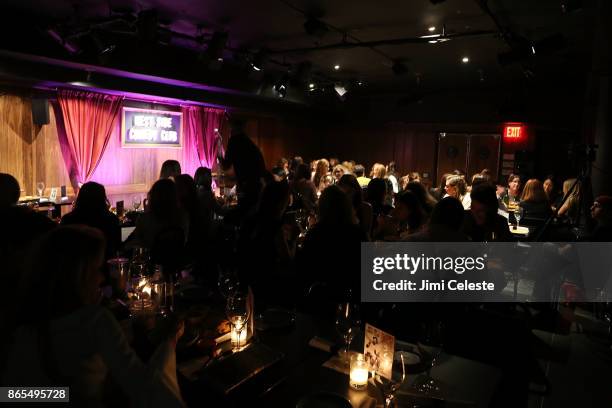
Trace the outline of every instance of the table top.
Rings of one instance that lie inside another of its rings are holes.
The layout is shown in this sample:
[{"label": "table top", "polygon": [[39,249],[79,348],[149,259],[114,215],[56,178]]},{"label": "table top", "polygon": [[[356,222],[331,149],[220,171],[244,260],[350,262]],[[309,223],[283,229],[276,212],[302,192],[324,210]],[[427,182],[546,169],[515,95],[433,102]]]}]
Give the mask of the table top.
[{"label": "table top", "polygon": [[[295,324],[292,328],[272,331],[257,332],[257,340],[267,346],[284,354],[283,359],[240,386],[226,397],[220,399],[226,407],[251,405],[256,400],[260,406],[277,406],[290,407],[295,406],[300,399],[313,392],[330,392],[341,395],[351,402],[353,408],[362,407],[366,400],[376,396],[376,387],[370,386],[368,393],[355,391],[349,387],[347,375],[322,366],[333,355],[309,346],[308,343],[313,336],[329,337],[329,324],[305,314],[297,314]],[[431,371],[431,376],[439,380],[443,388],[443,398],[447,401],[457,401],[470,402],[469,406],[487,407],[502,375],[497,368],[464,358],[443,353],[439,359],[439,363]],[[197,406],[211,401],[210,394],[204,386],[196,381],[183,387],[186,400],[191,405]],[[410,373],[404,388],[400,392],[403,398],[408,394],[419,394],[411,386],[421,373]]]}]

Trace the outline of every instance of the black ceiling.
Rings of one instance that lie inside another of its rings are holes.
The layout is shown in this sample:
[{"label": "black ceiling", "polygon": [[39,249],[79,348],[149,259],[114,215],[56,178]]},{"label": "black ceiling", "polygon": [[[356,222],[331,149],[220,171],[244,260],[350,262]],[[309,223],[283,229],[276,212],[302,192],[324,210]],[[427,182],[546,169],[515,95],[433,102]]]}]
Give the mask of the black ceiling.
[{"label": "black ceiling", "polygon": [[[353,93],[365,95],[414,92],[419,90],[434,92],[441,89],[506,85],[538,78],[549,82],[582,77],[589,68],[591,47],[589,37],[590,1],[578,2],[585,7],[570,13],[563,13],[560,0],[449,0],[436,4],[427,0],[205,0],[95,0],[71,1],[3,0],[1,48],[64,59],[257,92],[274,83],[289,71],[295,76],[299,64],[307,61],[313,65],[308,75],[292,85],[308,96],[338,83],[354,88]],[[211,69],[211,57],[205,53],[214,31],[228,32],[223,65],[219,70]],[[559,33],[563,38],[541,53],[523,55],[527,47]],[[147,41],[147,21],[139,12],[156,10],[154,40]],[[324,32],[320,35],[307,34],[303,25],[309,17],[321,22]],[[266,63],[262,72],[254,72],[249,64],[260,50],[265,50]],[[497,55],[510,51],[519,56],[518,61],[507,65],[500,65]],[[450,40],[433,44],[418,37],[440,33],[444,31]],[[49,29],[76,47],[73,52],[51,37]],[[405,72],[400,76],[392,70],[393,63],[401,63]],[[331,45],[338,47],[316,50],[290,51]],[[383,41],[375,47],[362,46],[357,43]],[[404,39],[396,44],[384,44],[384,40]],[[308,92],[309,83],[315,83],[316,92]],[[463,57],[469,57],[469,63],[462,63]]]}]

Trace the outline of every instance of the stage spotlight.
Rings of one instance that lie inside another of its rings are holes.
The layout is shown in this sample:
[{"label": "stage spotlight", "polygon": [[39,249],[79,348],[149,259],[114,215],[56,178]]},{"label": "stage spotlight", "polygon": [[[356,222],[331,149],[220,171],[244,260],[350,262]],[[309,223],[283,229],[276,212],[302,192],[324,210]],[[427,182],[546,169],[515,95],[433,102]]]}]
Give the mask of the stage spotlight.
[{"label": "stage spotlight", "polygon": [[273,86],[273,89],[277,97],[281,98],[281,99],[286,97],[287,92],[288,88],[288,82],[286,76],[282,78]]},{"label": "stage spotlight", "polygon": [[399,76],[407,74],[409,71],[408,67],[402,62],[400,61],[395,61],[392,66],[392,70],[394,74]]},{"label": "stage spotlight", "polygon": [[264,69],[264,66],[267,60],[267,55],[265,51],[261,50],[254,56],[252,61],[251,64],[252,68],[256,71],[260,71]]},{"label": "stage spotlight", "polygon": [[334,85],[334,89],[340,98],[342,98],[348,91],[344,85],[339,83]]}]

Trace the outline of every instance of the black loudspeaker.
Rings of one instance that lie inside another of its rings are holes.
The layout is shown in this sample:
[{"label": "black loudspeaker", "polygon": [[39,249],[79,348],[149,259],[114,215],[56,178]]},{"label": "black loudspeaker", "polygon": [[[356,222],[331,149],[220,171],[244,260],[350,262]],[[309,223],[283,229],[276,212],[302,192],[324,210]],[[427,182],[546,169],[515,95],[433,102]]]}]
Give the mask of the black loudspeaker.
[{"label": "black loudspeaker", "polygon": [[48,99],[44,98],[32,98],[32,119],[34,124],[40,126],[45,125],[50,123],[49,110],[49,103]]}]

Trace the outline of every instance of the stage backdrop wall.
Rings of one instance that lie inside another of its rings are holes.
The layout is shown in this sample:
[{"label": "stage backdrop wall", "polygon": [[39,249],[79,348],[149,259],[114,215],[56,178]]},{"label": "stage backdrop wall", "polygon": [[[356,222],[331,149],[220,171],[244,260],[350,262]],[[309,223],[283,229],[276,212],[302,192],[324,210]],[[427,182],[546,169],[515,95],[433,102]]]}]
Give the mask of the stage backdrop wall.
[{"label": "stage backdrop wall", "polygon": [[[49,106],[50,124],[41,126],[33,125],[31,100],[28,95],[5,94],[0,96],[0,171],[14,175],[20,183],[23,195],[36,195],[36,182],[41,181],[45,183],[45,195],[49,194],[50,188],[65,185],[69,195],[75,194],[60,146],[53,106]],[[91,179],[104,184],[112,204],[119,200],[124,200],[127,207],[131,205],[131,200],[135,195],[145,196],[152,184],[157,180],[161,164],[168,159],[175,159],[184,162],[184,148],[122,148],[120,139],[121,121],[118,120],[105,152]],[[296,123],[272,117],[250,117],[245,114],[247,121],[246,132],[262,150],[268,167],[272,167],[280,157],[291,157],[297,154],[315,157],[321,152],[319,134],[306,127],[306,123]],[[228,130],[226,126],[222,131],[223,140],[227,142]],[[136,106],[150,108],[152,104],[136,104]],[[196,152],[186,152],[188,157],[196,157]],[[181,110],[177,105],[173,110]]]}]

